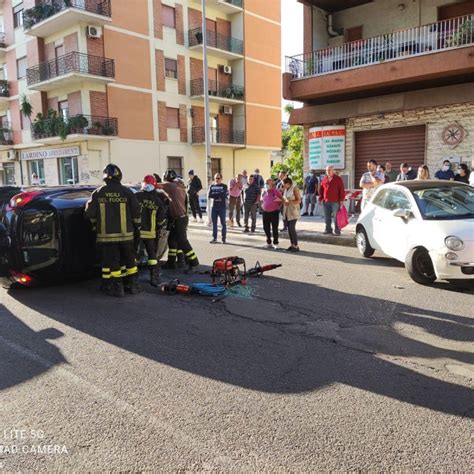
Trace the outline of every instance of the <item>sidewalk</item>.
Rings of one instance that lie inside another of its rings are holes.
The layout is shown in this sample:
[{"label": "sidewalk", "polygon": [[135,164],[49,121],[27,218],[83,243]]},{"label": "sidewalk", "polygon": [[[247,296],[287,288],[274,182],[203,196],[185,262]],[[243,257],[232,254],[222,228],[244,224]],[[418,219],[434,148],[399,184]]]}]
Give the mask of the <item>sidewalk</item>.
[{"label": "sidewalk", "polygon": [[[298,238],[302,241],[306,241],[345,246],[352,247],[356,247],[355,234],[355,228],[357,216],[351,217],[349,225],[343,229],[341,236],[325,235],[323,233],[325,226],[323,217],[319,216],[306,216],[299,219],[297,225]],[[189,227],[192,231],[207,232],[211,238],[211,228],[205,224],[195,223],[190,217]],[[254,235],[260,239],[264,238],[263,226],[261,216],[257,216],[257,228]],[[243,229],[236,226],[232,227],[228,226],[228,235],[250,235],[243,233]],[[281,237],[288,238],[287,232],[280,232]],[[206,216],[203,216],[205,223],[206,221]],[[282,228],[282,222],[279,227]]]}]

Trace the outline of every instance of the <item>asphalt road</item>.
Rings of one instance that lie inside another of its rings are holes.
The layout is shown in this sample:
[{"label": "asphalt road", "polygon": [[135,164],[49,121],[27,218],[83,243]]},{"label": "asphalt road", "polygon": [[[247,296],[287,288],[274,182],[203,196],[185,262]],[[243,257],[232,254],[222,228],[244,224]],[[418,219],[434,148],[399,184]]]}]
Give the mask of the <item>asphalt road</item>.
[{"label": "asphalt road", "polygon": [[[216,257],[235,254],[245,257],[248,263],[283,263],[283,267],[262,278],[251,280],[248,288],[219,299],[191,296],[164,296],[145,284],[145,293],[120,300],[101,297],[95,281],[11,293],[0,289],[0,466],[7,471],[53,470],[164,471],[187,470],[255,471],[402,470],[472,471],[473,451],[474,405],[473,292],[454,292],[445,284],[423,287],[411,282],[400,264],[385,258],[362,260],[355,249],[303,242],[304,251],[297,255],[256,248],[257,238],[232,236],[233,244],[209,246],[208,235],[195,233],[192,240],[204,265]],[[208,275],[179,276],[184,280],[208,281]]]}]

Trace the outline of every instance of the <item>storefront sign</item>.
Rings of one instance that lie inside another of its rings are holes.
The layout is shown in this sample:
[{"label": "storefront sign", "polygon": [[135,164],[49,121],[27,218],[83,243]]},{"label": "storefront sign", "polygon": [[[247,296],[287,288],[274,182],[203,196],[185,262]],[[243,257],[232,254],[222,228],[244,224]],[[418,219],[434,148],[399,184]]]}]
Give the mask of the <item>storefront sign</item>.
[{"label": "storefront sign", "polygon": [[313,170],[322,170],[329,166],[334,166],[335,169],[345,169],[345,141],[346,133],[345,126],[326,126],[324,127],[314,127],[309,130],[308,150],[309,152],[309,168]]},{"label": "storefront sign", "polygon": [[49,149],[26,151],[21,153],[21,160],[33,160],[54,158],[75,157],[80,155],[80,147],[67,147],[69,148]]}]

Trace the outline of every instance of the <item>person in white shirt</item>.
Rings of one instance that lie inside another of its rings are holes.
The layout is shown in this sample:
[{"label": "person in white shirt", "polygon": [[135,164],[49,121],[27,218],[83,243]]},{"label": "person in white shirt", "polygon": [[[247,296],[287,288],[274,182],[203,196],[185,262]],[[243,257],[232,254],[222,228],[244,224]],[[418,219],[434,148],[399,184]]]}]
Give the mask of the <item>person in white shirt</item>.
[{"label": "person in white shirt", "polygon": [[368,203],[378,187],[384,183],[385,178],[383,174],[377,171],[377,162],[374,160],[368,160],[367,167],[368,171],[362,175],[360,182],[360,186],[363,190],[363,196],[361,208],[363,210],[366,204]]}]

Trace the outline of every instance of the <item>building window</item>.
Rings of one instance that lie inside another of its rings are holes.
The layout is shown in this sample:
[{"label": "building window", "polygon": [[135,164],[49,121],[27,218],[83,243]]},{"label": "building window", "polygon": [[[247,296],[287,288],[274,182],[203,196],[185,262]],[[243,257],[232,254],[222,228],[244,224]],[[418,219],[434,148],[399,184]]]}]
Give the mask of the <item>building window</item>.
[{"label": "building window", "polygon": [[4,163],[3,166],[4,173],[3,182],[4,185],[14,185],[16,184],[15,173],[15,165],[13,164],[8,164]]},{"label": "building window", "polygon": [[179,129],[180,127],[179,112],[179,108],[175,108],[167,107],[166,110],[166,127],[169,128]]},{"label": "building window", "polygon": [[163,26],[168,26],[166,27],[174,28],[176,27],[175,14],[175,8],[166,5],[162,5],[161,9],[162,15],[162,22]]},{"label": "building window", "polygon": [[25,78],[27,74],[27,69],[28,65],[27,61],[27,57],[24,57],[17,59],[17,78],[20,79]]},{"label": "building window", "polygon": [[66,100],[64,101],[59,101],[58,104],[58,108],[59,116],[63,118],[66,122],[69,116],[68,109],[68,101]]},{"label": "building window", "polygon": [[67,157],[58,159],[59,171],[59,176],[60,184],[65,185],[79,184],[78,162],[77,157]]},{"label": "building window", "polygon": [[33,160],[29,162],[29,167],[30,185],[45,184],[44,169],[44,160]]},{"label": "building window", "polygon": [[178,75],[177,66],[177,61],[173,59],[171,59],[165,58],[165,73],[166,77],[171,78],[177,79]]},{"label": "building window", "polygon": [[175,171],[178,175],[182,177],[183,175],[183,157],[168,157],[168,169],[171,169]]},{"label": "building window", "polygon": [[13,14],[14,28],[22,27],[23,25],[23,3],[20,3],[20,4],[13,8]]},{"label": "building window", "polygon": [[211,169],[212,177],[214,177],[216,173],[222,174],[221,161],[221,159],[219,158],[211,158]]}]

